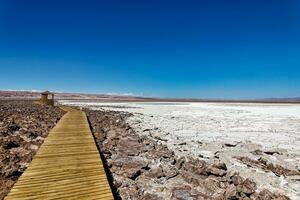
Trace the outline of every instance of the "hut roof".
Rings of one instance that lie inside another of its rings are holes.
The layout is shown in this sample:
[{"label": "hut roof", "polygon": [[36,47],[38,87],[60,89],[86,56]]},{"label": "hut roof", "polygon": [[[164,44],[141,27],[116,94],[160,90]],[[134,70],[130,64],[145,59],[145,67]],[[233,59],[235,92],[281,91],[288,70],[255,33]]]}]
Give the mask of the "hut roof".
[{"label": "hut roof", "polygon": [[41,94],[45,95],[52,94],[51,92],[47,90],[47,91],[42,92]]}]

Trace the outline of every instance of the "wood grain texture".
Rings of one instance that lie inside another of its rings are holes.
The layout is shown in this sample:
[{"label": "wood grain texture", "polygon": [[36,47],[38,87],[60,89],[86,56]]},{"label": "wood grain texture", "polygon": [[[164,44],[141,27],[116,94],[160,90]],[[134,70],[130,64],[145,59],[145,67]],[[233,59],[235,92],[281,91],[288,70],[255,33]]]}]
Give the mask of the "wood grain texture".
[{"label": "wood grain texture", "polygon": [[58,123],[50,132],[44,143],[40,148],[29,166],[19,179],[5,199],[6,200],[63,199],[82,199],[86,200],[99,199],[106,199],[104,200],[114,199],[102,164],[102,162],[90,129],[85,112],[66,107],[61,107],[67,112]]}]

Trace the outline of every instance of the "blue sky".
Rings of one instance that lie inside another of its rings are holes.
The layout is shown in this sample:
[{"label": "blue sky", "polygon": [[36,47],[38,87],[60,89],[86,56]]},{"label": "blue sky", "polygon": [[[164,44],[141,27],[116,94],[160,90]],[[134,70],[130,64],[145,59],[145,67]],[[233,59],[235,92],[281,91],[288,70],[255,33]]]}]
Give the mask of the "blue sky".
[{"label": "blue sky", "polygon": [[154,0],[148,1],[139,0],[131,1],[117,0],[105,1],[78,1],[54,0],[32,1],[0,0],[0,89],[46,89],[59,91],[105,93],[130,93],[147,96],[170,97],[222,98],[242,99],[246,98],[287,97],[300,96],[300,0],[245,0],[175,1]]}]

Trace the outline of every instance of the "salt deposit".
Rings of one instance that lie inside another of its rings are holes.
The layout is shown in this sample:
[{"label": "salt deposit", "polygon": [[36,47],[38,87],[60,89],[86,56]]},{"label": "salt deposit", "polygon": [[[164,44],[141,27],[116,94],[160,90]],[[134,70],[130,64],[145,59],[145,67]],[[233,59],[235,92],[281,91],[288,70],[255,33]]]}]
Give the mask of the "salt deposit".
[{"label": "salt deposit", "polygon": [[266,188],[272,191],[283,193],[293,199],[298,199],[300,195],[300,191],[299,176],[281,176],[260,166],[249,166],[235,158],[242,156],[250,158],[254,160],[265,160],[269,163],[282,166],[288,169],[299,171],[300,167],[300,105],[294,104],[275,104],[241,103],[103,103],[62,101],[61,103],[91,108],[92,109],[107,109],[112,110],[125,111],[134,113],[133,117],[129,118],[128,123],[140,134],[149,136],[157,140],[166,145],[180,155],[196,157],[211,162],[218,160],[225,162],[229,169],[234,171],[238,171],[242,176],[251,178],[258,184],[259,188]]}]

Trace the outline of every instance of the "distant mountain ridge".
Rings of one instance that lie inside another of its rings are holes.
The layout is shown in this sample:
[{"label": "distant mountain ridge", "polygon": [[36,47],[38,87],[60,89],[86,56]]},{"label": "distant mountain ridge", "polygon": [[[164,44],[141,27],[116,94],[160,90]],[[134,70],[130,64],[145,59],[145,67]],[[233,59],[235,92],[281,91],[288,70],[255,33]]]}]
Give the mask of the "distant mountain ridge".
[{"label": "distant mountain ridge", "polygon": [[267,98],[262,100],[267,100],[282,101],[300,101],[300,97],[293,97],[289,98]]}]

